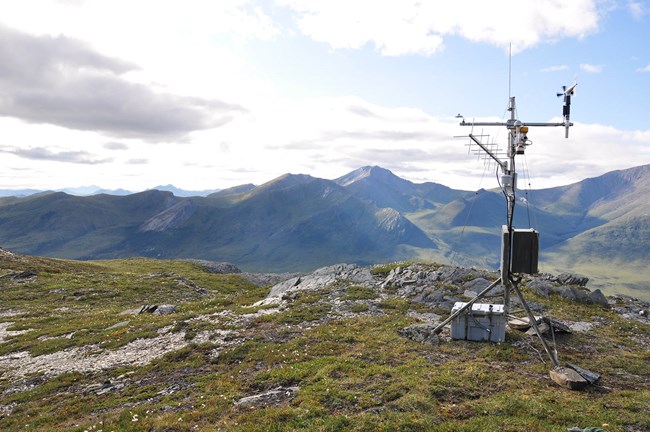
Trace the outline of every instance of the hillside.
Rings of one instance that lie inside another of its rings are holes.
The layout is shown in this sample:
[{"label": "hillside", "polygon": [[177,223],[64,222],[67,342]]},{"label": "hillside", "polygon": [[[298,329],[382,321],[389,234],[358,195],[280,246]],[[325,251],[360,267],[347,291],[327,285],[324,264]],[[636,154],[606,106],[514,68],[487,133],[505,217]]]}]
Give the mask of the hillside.
[{"label": "hillside", "polygon": [[206,198],[195,197],[191,198],[176,197],[171,192],[149,191],[124,197],[102,195],[83,197],[54,193],[20,199],[7,198],[0,202],[0,244],[23,253],[56,257],[82,259],[106,259],[134,256],[169,258],[181,257],[231,261],[249,270],[269,270],[280,271],[312,269],[320,265],[344,261],[367,263],[392,259],[400,256],[403,246],[435,250],[436,244],[397,211],[378,207],[358,198],[333,182],[304,175],[287,175],[252,189],[245,187],[215,193]]},{"label": "hillside", "polygon": [[543,256],[547,270],[555,271],[560,268],[564,270],[590,274],[596,283],[611,290],[646,297],[649,289],[650,271],[647,264],[650,257],[650,164],[636,168],[611,172],[599,177],[590,179],[556,190],[539,191],[535,193],[536,201],[551,212],[572,214],[577,221],[581,215],[583,220],[576,228],[576,233],[548,249]]},{"label": "hillside", "polygon": [[21,256],[2,249],[0,255],[0,428],[4,431],[100,430],[249,431],[314,430],[566,431],[570,427],[603,426],[608,432],[649,430],[650,424],[647,402],[650,397],[650,325],[647,314],[650,305],[619,296],[610,298],[608,307],[569,300],[558,293],[584,292],[582,288],[559,283],[570,278],[539,277],[527,280],[526,296],[537,312],[564,324],[572,333],[555,334],[560,361],[578,364],[601,375],[597,383],[580,393],[560,387],[548,378],[549,365],[536,338],[508,329],[505,342],[498,344],[450,340],[448,328],[437,338],[423,337],[431,326],[449,314],[450,305],[497,275],[491,272],[429,264],[408,264],[368,267],[340,264],[297,277],[277,275],[213,273],[219,269],[234,270],[234,266],[148,259],[79,262]]},{"label": "hillside", "polygon": [[[248,271],[310,271],[320,266],[341,262],[364,264],[408,259],[445,262],[494,268],[499,266],[500,226],[505,222],[505,204],[502,193],[493,190],[457,191],[435,183],[416,184],[398,177],[385,168],[363,167],[335,180],[324,180],[305,175],[288,174],[258,186],[248,184],[216,192],[207,196],[179,197],[169,192],[153,190],[125,196],[99,195],[80,197],[59,192],[17,197],[0,198],[0,245],[21,253],[72,259],[108,259],[137,256],[161,258],[191,258],[233,262]],[[522,228],[534,227],[541,232],[541,270],[555,272],[569,271],[591,275],[593,287],[649,298],[650,269],[645,264],[650,256],[650,241],[648,232],[650,197],[650,164],[604,175],[566,186],[541,190],[518,191],[514,226]]]}]

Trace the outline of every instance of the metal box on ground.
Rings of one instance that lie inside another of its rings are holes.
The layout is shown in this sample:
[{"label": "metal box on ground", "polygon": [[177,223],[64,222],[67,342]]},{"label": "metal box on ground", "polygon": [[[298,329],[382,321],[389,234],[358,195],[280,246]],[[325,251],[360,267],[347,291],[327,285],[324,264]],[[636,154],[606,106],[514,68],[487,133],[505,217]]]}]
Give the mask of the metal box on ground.
[{"label": "metal box on ground", "polygon": [[[475,303],[463,313],[454,318],[451,323],[451,339],[477,341],[488,341],[497,343],[505,341],[505,317],[504,306],[500,304],[483,304]],[[452,309],[452,314],[463,307],[466,303],[460,302],[456,302]]]}]

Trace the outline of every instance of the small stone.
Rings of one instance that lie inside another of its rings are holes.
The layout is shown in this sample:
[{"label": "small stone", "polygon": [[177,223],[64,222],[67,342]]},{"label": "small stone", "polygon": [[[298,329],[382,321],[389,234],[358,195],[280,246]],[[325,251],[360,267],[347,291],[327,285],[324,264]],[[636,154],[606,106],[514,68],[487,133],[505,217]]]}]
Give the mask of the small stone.
[{"label": "small stone", "polygon": [[551,379],[559,385],[567,388],[573,390],[581,390],[585,388],[589,383],[579,374],[574,370],[569,368],[561,367],[557,367],[549,372]]},{"label": "small stone", "polygon": [[469,298],[473,298],[477,297],[478,293],[475,291],[469,290],[465,290],[463,294],[464,296]]}]

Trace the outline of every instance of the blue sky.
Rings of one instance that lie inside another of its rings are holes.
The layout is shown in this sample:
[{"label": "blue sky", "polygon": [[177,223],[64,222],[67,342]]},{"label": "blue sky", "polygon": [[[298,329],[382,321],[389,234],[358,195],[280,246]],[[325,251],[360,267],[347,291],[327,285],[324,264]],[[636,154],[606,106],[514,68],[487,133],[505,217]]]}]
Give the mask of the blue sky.
[{"label": "blue sky", "polygon": [[[250,182],[260,184],[288,172],[333,179],[365,165],[380,165],[414,182],[432,181],[467,190],[494,187],[492,169],[467,153],[466,140],[453,137],[469,133],[454,117],[459,112],[469,119],[500,121],[506,117],[509,87],[509,51],[512,47],[510,93],[516,97],[518,118],[525,122],[558,121],[563,107],[555,92],[577,80],[578,86],[572,107],[573,128],[567,141],[561,128],[532,128],[525,162],[533,189],[567,184],[614,170],[650,163],[650,49],[650,3],[626,0],[454,1],[225,0],[218,2],[204,0],[172,1],[27,0],[0,4],[0,150],[3,160],[0,189],[77,187],[90,184],[136,191],[168,183],[191,190],[224,188]],[[485,130],[496,143],[504,144],[505,129]]]}]

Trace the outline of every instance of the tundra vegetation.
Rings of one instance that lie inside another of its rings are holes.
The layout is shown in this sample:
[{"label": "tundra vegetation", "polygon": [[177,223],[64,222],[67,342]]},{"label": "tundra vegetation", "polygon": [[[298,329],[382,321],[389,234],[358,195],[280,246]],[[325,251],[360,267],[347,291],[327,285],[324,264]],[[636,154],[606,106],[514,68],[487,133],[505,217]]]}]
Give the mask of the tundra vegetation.
[{"label": "tundra vegetation", "polygon": [[[604,426],[607,431],[650,431],[650,326],[646,320],[629,318],[613,310],[622,299],[612,299],[612,308],[572,301],[553,293],[543,296],[524,286],[525,296],[558,321],[584,324],[585,330],[556,336],[561,361],[580,365],[603,375],[598,383],[581,392],[560,388],[548,378],[549,364],[537,339],[509,329],[504,344],[452,341],[443,334],[438,344],[423,344],[399,335],[401,329],[450,311],[406,295],[397,286],[341,280],[315,289],[290,291],[266,302],[271,286],[253,284],[245,274],[215,274],[196,263],[178,260],[130,259],[84,262],[22,256],[3,251],[0,261],[0,431],[218,431],[353,430],[364,431],[429,430],[446,431],[566,431],[568,427]],[[372,275],[381,282],[400,266],[387,265],[373,269]],[[449,295],[462,296],[463,289],[451,282],[438,287]],[[433,271],[440,266],[420,263],[419,268]]]}]

